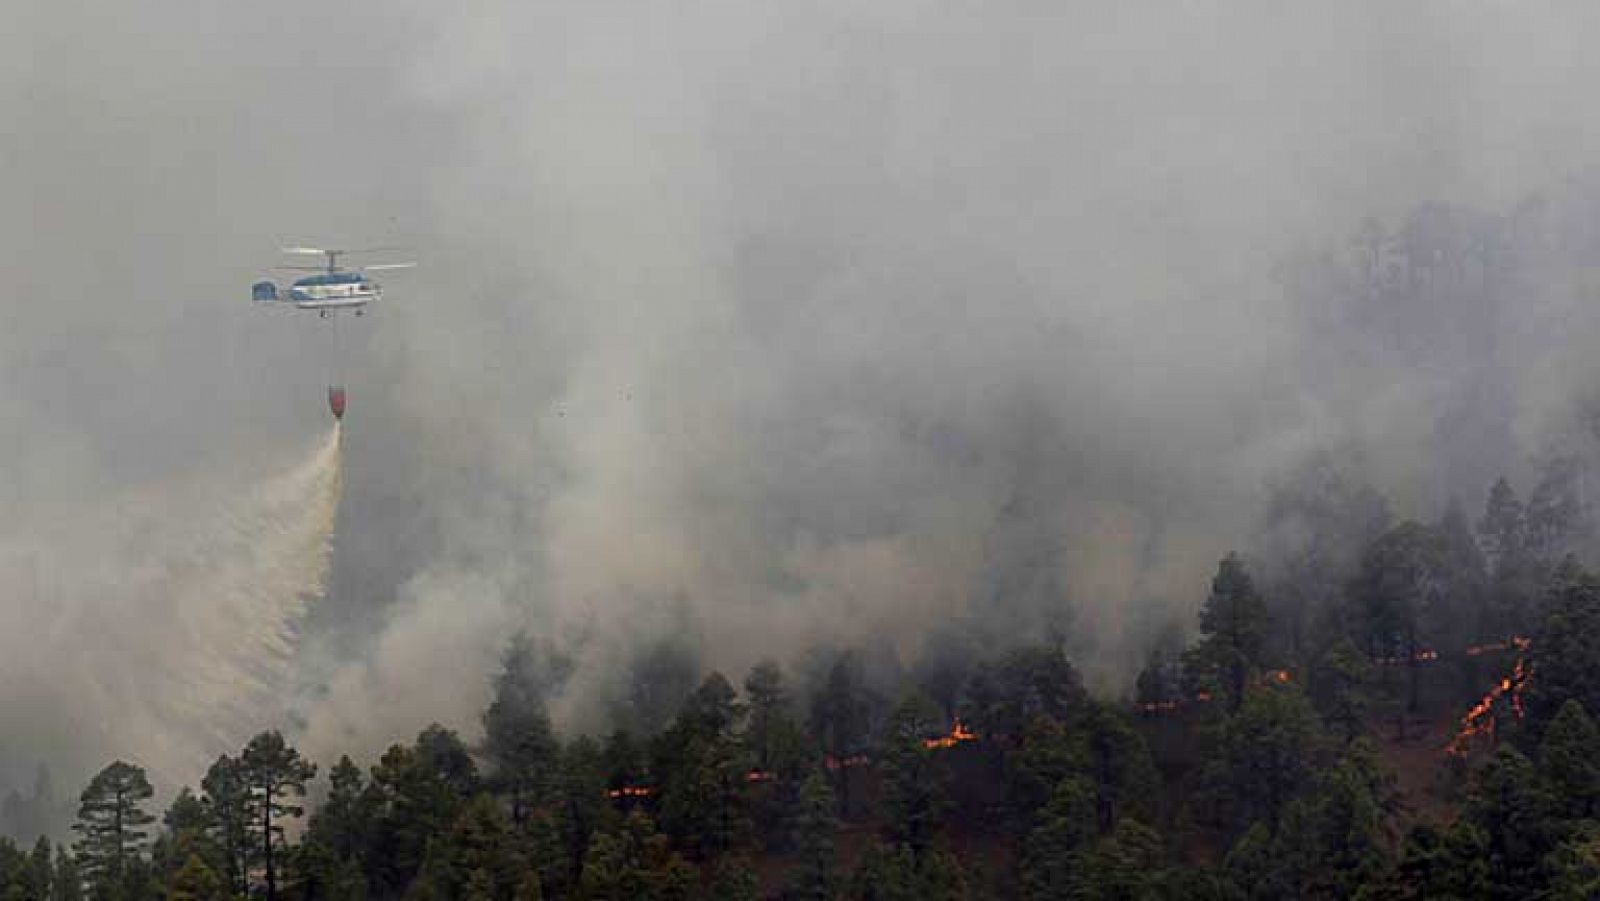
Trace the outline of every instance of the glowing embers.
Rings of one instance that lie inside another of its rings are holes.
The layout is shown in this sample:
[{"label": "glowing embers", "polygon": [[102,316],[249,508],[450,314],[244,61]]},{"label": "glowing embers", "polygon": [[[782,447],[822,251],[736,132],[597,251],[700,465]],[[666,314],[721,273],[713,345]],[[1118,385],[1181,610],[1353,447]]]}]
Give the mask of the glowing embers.
[{"label": "glowing embers", "polygon": [[1470,646],[1465,649],[1465,654],[1470,657],[1513,650],[1520,651],[1526,651],[1531,643],[1530,639],[1520,636],[1512,636],[1504,641]]},{"label": "glowing embers", "polygon": [[[1532,671],[1519,656],[1514,666],[1511,674],[1503,679],[1463,717],[1460,731],[1445,750],[1452,755],[1462,756],[1466,754],[1472,742],[1479,737],[1494,738],[1497,723],[1496,708],[1503,698],[1508,698],[1514,715],[1519,722],[1524,716],[1523,692]],[[1521,647],[1527,647],[1526,639]]]},{"label": "glowing embers", "polygon": [[1409,658],[1404,656],[1383,657],[1375,658],[1374,663],[1383,666],[1400,666],[1435,662],[1440,658],[1437,650],[1422,648],[1413,652]]},{"label": "glowing embers", "polygon": [[761,783],[776,782],[778,779],[778,775],[772,771],[754,770],[747,771],[744,778],[747,783]]},{"label": "glowing embers", "polygon": [[641,799],[653,797],[659,791],[653,786],[624,786],[606,791],[607,797],[615,800],[628,799]]},{"label": "glowing embers", "polygon": [[870,760],[865,754],[856,754],[841,758],[829,755],[824,759],[825,766],[828,770],[833,771],[869,766]]},{"label": "glowing embers", "polygon": [[[1137,705],[1137,710],[1141,713],[1151,715],[1169,713],[1177,711],[1179,707],[1179,703],[1174,700],[1165,700],[1167,701],[1149,702],[1142,703]],[[1205,697],[1209,701],[1209,694]]]},{"label": "glowing embers", "polygon": [[950,732],[946,735],[924,740],[924,747],[928,749],[943,749],[950,748],[962,743],[976,741],[978,736],[963,726],[958,717],[954,723]]}]

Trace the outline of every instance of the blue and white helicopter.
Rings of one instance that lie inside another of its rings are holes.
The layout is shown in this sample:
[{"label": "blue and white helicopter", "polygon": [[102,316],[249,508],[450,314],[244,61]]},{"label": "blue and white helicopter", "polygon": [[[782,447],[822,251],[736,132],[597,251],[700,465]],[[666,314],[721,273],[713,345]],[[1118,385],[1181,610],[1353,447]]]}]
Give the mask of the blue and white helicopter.
[{"label": "blue and white helicopter", "polygon": [[283,304],[304,310],[316,310],[324,318],[341,310],[351,310],[358,316],[363,314],[368,304],[380,301],[382,294],[381,286],[365,273],[374,271],[413,268],[414,262],[392,263],[346,268],[339,265],[340,256],[390,251],[395,248],[372,248],[361,250],[335,250],[301,246],[280,248],[286,255],[324,255],[326,262],[321,266],[281,266],[273,268],[318,273],[299,278],[282,290],[272,281],[259,281],[252,286],[252,299],[257,302]]}]

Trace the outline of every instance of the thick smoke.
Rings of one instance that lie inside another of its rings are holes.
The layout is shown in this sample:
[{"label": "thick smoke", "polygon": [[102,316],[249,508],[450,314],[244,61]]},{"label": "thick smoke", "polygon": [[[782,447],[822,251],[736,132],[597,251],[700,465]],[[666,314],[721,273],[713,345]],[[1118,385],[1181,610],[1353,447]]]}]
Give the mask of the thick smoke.
[{"label": "thick smoke", "polygon": [[[1273,4],[1024,3],[1005,9],[905,1],[865,4],[494,3],[463,14],[420,4],[278,5],[271,15],[180,3],[161,12],[35,5],[10,50],[28,54],[7,127],[28,222],[5,222],[5,265],[19,291],[0,307],[0,448],[27,532],[54,503],[160,492],[184,470],[236,459],[314,429],[328,360],[315,329],[243,308],[244,290],[281,240],[411,244],[424,266],[389,280],[385,306],[348,333],[348,487],[329,599],[312,613],[294,701],[309,754],[369,753],[435,719],[472,731],[501,643],[520,627],[576,657],[557,712],[579,729],[610,715],[636,654],[664,637],[705,664],[738,671],[759,656],[790,658],[816,643],[885,639],[909,665],[931,628],[953,625],[981,645],[1055,632],[1101,688],[1118,689],[1153,633],[1190,615],[1219,556],[1256,540],[1270,485],[1325,450],[1407,515],[1434,516],[1452,494],[1471,504],[1499,470],[1520,478],[1567,433],[1591,378],[1592,299],[1578,236],[1599,207],[1585,191],[1600,126],[1584,8],[1355,3],[1291,12]],[[1518,227],[1516,283],[1476,289],[1482,307],[1444,306],[1463,291],[1432,289],[1441,308],[1404,322],[1364,316],[1353,239],[1368,215],[1396,231],[1426,202]],[[230,492],[247,492],[254,468],[238,465]],[[64,659],[35,677],[54,692]]]}]

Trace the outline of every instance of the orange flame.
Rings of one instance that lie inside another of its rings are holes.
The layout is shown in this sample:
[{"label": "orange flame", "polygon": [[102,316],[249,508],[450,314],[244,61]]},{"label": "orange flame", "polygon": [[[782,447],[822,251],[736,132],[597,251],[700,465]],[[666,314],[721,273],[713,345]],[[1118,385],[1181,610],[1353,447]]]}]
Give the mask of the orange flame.
[{"label": "orange flame", "polygon": [[651,797],[656,794],[657,790],[654,786],[624,786],[614,789],[608,790],[606,794],[610,799],[643,798]]},{"label": "orange flame", "polygon": [[[1531,673],[1524,660],[1519,657],[1515,663],[1511,674],[1503,679],[1463,717],[1460,731],[1445,750],[1452,755],[1461,756],[1465,754],[1471,741],[1479,736],[1494,737],[1497,722],[1493,714],[1496,703],[1503,697],[1509,697],[1514,715],[1520,722],[1524,715],[1522,692]],[[1527,640],[1523,639],[1519,647],[1523,649],[1527,648]]]},{"label": "orange flame", "polygon": [[977,735],[964,727],[957,717],[949,734],[937,738],[924,740],[924,747],[928,749],[943,749],[953,747],[958,744],[977,740]]},{"label": "orange flame", "polygon": [[755,783],[772,782],[777,780],[777,774],[773,772],[752,769],[745,774],[745,780],[750,783]]}]

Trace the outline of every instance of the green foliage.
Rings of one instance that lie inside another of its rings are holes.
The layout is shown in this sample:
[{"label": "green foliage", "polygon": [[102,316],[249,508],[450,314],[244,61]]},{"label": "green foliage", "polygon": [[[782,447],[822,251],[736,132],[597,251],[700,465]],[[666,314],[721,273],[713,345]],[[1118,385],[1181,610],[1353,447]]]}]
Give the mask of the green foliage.
[{"label": "green foliage", "polygon": [[1563,843],[1547,858],[1546,865],[1550,880],[1548,896],[1553,901],[1590,901],[1600,896],[1600,834],[1593,825],[1586,831]]},{"label": "green foliage", "polygon": [[980,734],[992,736],[1019,736],[1039,717],[1046,717],[1060,723],[1072,723],[1083,710],[1088,698],[1078,673],[1058,645],[1034,645],[1011,651],[997,664],[984,663],[977,667],[969,684],[967,702],[963,706],[963,720]]},{"label": "green foliage", "polygon": [[413,747],[392,746],[372,769],[363,804],[373,813],[371,846],[373,862],[368,871],[373,896],[395,895],[411,883],[423,864],[429,842],[444,833],[455,821],[467,801],[477,793],[478,781],[475,766],[456,733],[434,724],[422,731]]},{"label": "green foliage", "polygon": [[1080,865],[1074,875],[1069,897],[1086,901],[1120,901],[1124,899],[1141,899],[1153,897],[1164,880],[1163,863],[1165,850],[1160,837],[1155,831],[1131,818],[1122,818],[1113,832],[1099,840],[1080,856]]},{"label": "green foliage", "polygon": [[1481,831],[1487,840],[1488,898],[1526,898],[1541,881],[1541,860],[1556,844],[1550,817],[1550,800],[1543,791],[1531,762],[1513,748],[1502,746],[1477,774],[1469,792],[1463,816]]},{"label": "green foliage", "polygon": [[223,861],[221,872],[224,882],[232,893],[242,895],[248,891],[248,873],[254,860],[250,838],[252,826],[249,810],[249,792],[240,761],[223,754],[210,767],[201,782],[206,825],[212,841],[219,850]]},{"label": "green foliage", "polygon": [[1527,733],[1540,736],[1567,700],[1577,700],[1585,710],[1600,710],[1600,584],[1584,572],[1552,583],[1549,600],[1549,612],[1542,627],[1534,637],[1528,661],[1536,677],[1530,682],[1525,695]]},{"label": "green foliage", "polygon": [[1387,820],[1396,807],[1392,776],[1383,766],[1369,741],[1361,738],[1349,746],[1339,764],[1319,777],[1314,790],[1287,803],[1274,828],[1268,822],[1257,822],[1243,834],[1230,853],[1226,867],[1234,883],[1252,898],[1294,897],[1312,899],[1349,898],[1390,869]]},{"label": "green foliage", "polygon": [[51,890],[51,901],[79,901],[82,897],[82,873],[75,859],[60,848],[57,848],[53,870]]},{"label": "green foliage", "polygon": [[309,893],[321,897],[350,896],[357,890],[356,883],[364,890],[365,878],[360,876],[373,823],[372,795],[366,793],[362,773],[348,756],[343,756],[330,772],[330,790],[327,797],[310,819],[302,847],[302,861],[299,868]]},{"label": "green foliage", "polygon": [[1312,674],[1309,694],[1329,728],[1349,743],[1365,731],[1365,719],[1372,706],[1371,691],[1375,677],[1375,668],[1348,637],[1342,637],[1322,655]]},{"label": "green foliage", "polygon": [[919,855],[906,845],[892,847],[876,844],[867,849],[849,883],[845,896],[852,901],[957,901],[969,897],[965,874],[959,862],[952,855],[942,852],[932,852]]},{"label": "green foliage", "polygon": [[1208,777],[1213,800],[1219,803],[1225,821],[1239,827],[1260,820],[1273,831],[1286,805],[1310,787],[1322,738],[1316,717],[1303,693],[1293,684],[1264,686],[1249,690],[1238,713],[1223,725],[1217,756],[1211,761]]},{"label": "green foliage", "polygon": [[1048,802],[1039,811],[1036,824],[1028,835],[1023,848],[1021,867],[1022,895],[1029,899],[1046,899],[1067,897],[1075,884],[1082,851],[1092,842],[1097,832],[1095,790],[1089,780],[1081,776],[1067,776],[1055,787]]},{"label": "green foliage", "polygon": [[512,825],[499,803],[486,795],[479,795],[467,804],[446,833],[436,837],[429,843],[424,864],[417,878],[420,889],[440,898],[481,898],[485,901],[508,901],[535,890],[539,883],[535,873],[518,847]]},{"label": "green foliage", "polygon": [[1483,831],[1465,819],[1460,819],[1443,831],[1426,822],[1418,824],[1406,837],[1396,869],[1386,881],[1370,893],[1372,897],[1402,901],[1426,901],[1434,899],[1472,899],[1489,897],[1488,839]]},{"label": "green foliage", "polygon": [[1567,699],[1546,731],[1540,750],[1540,774],[1545,783],[1548,795],[1553,799],[1560,813],[1570,819],[1588,819],[1600,814],[1600,731],[1577,699]]},{"label": "green foliage", "polygon": [[577,896],[586,901],[685,901],[694,895],[695,873],[671,848],[667,837],[658,832],[648,816],[637,810],[628,816],[617,831],[597,834],[591,841],[584,860]]}]

